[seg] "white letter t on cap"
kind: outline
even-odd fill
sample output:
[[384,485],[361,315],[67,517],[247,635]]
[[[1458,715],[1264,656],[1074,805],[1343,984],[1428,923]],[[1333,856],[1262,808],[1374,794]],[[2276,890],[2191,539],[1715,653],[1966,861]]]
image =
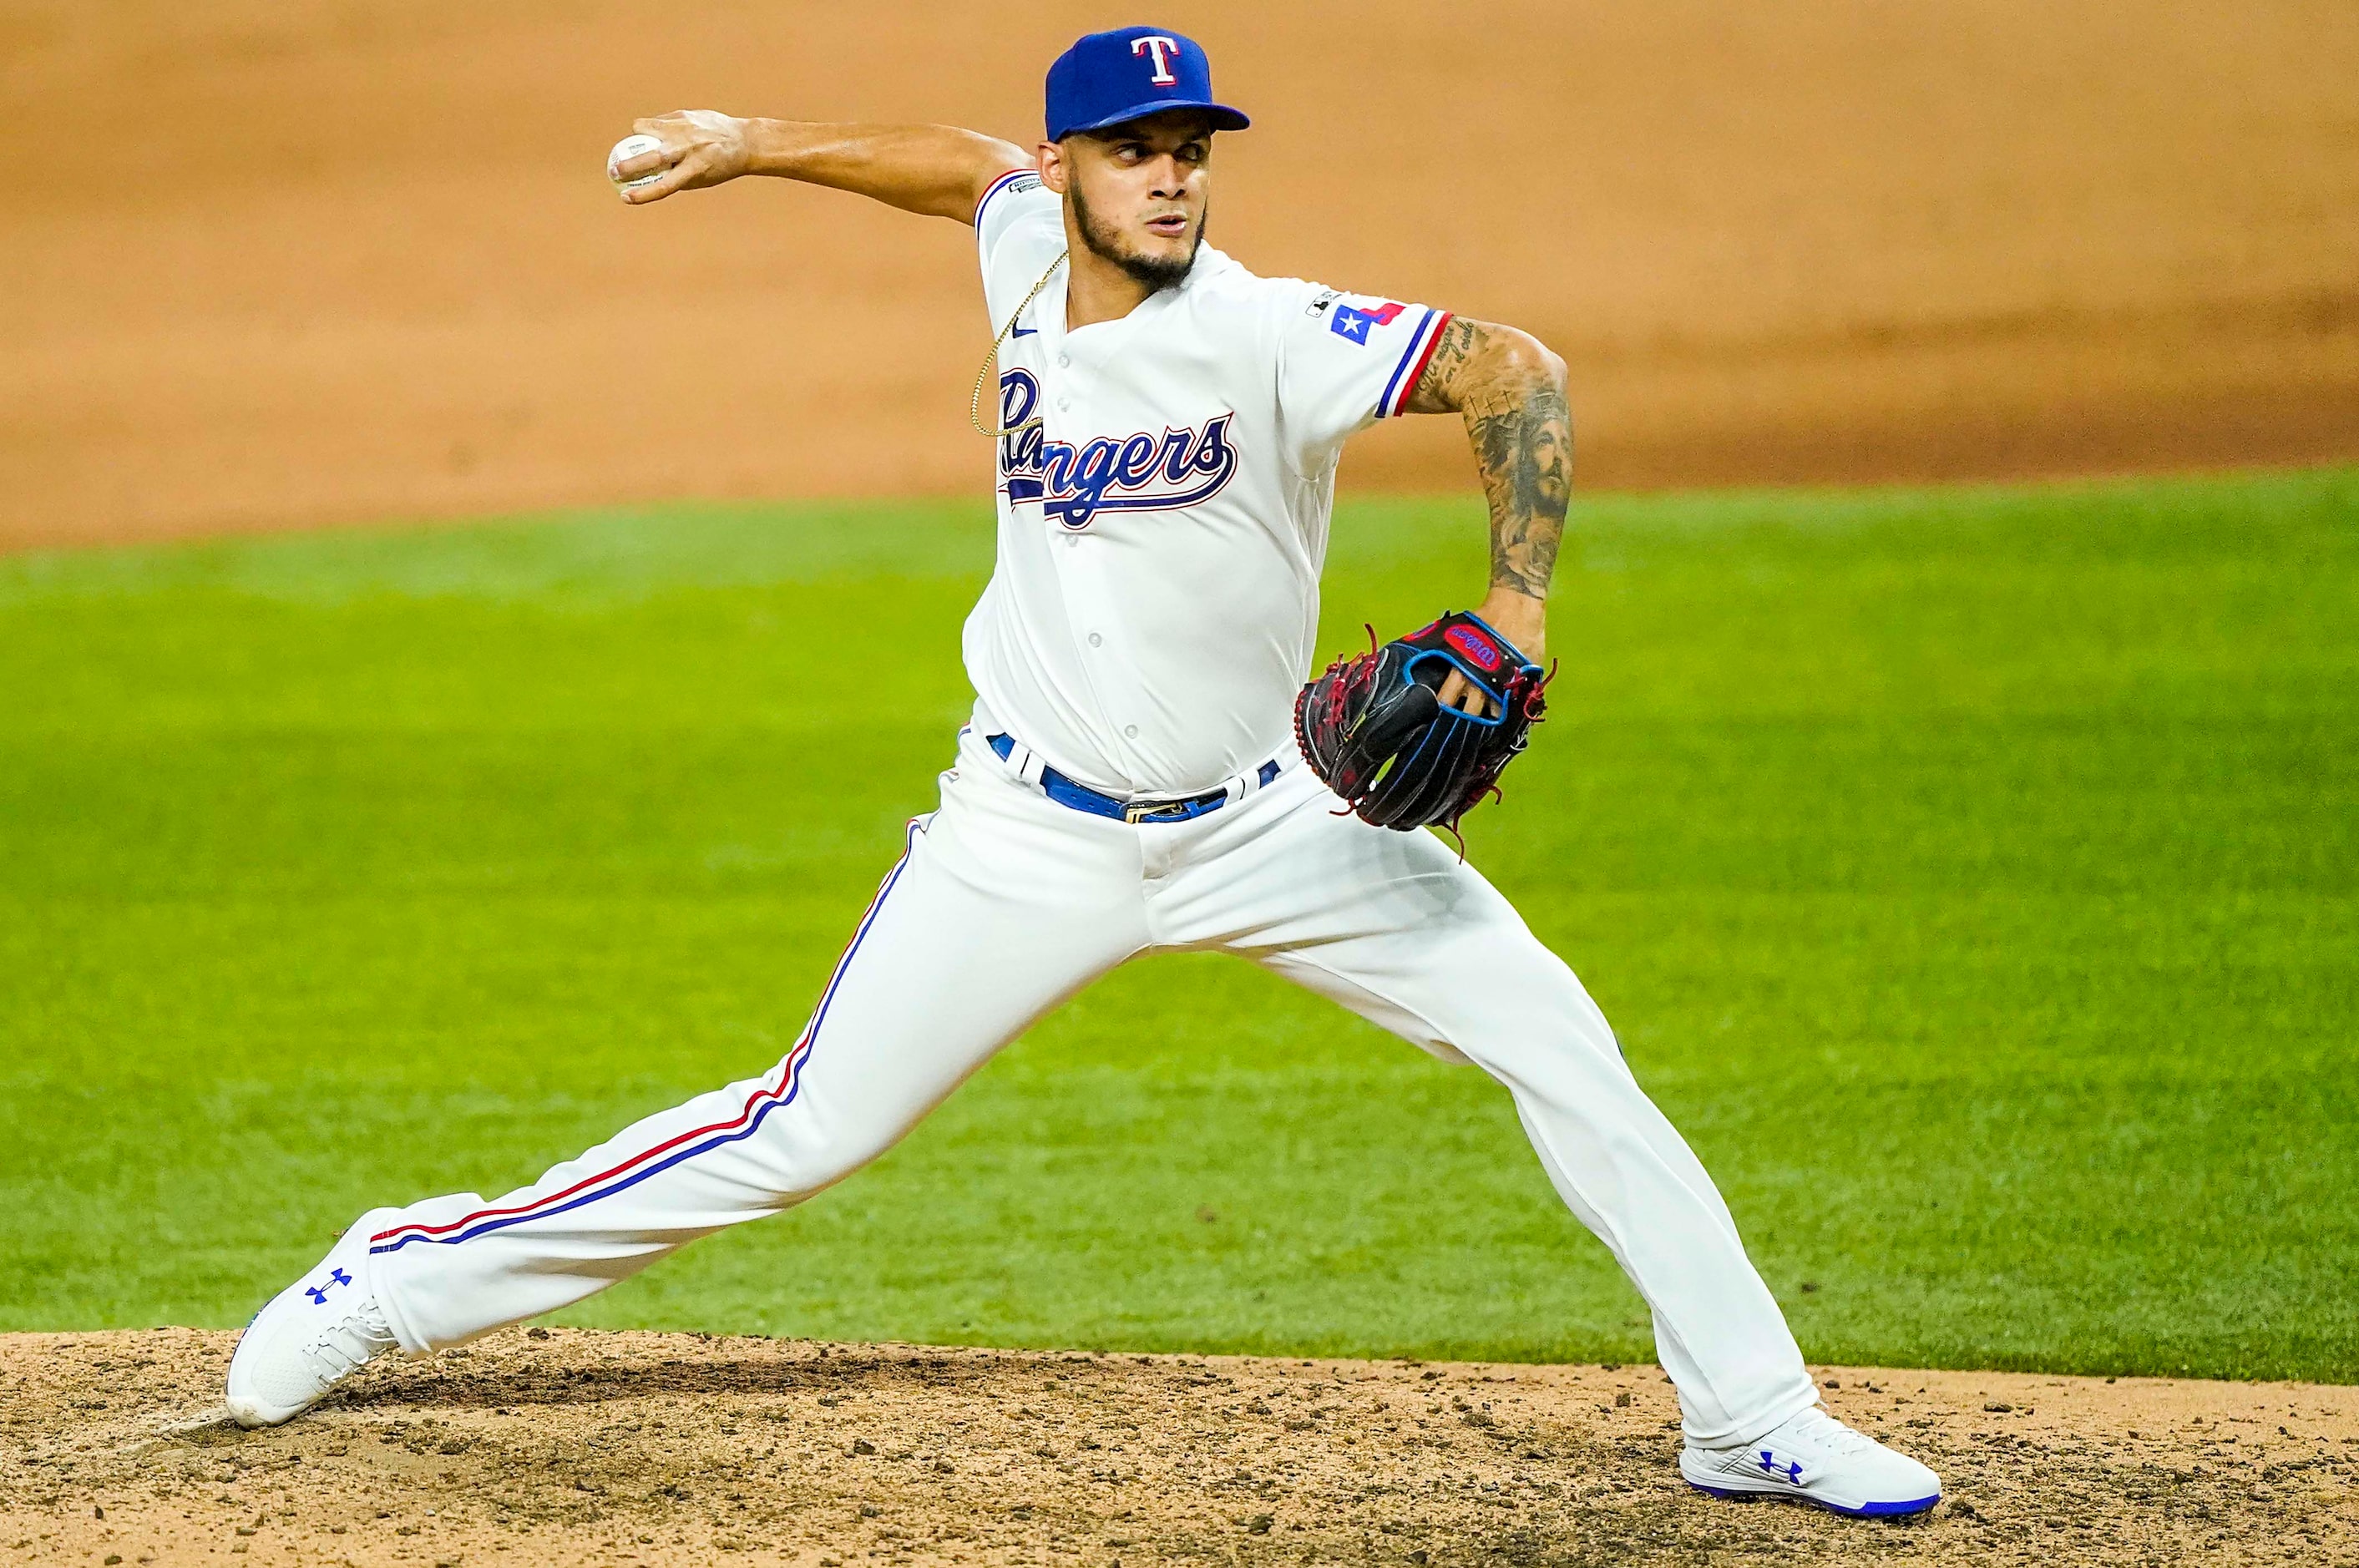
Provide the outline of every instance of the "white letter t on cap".
[[1145,56],[1152,52],[1154,71],[1150,82],[1155,85],[1171,85],[1176,83],[1176,77],[1169,71],[1169,56],[1178,51],[1177,39],[1167,36],[1152,35],[1134,39],[1131,47],[1135,56]]

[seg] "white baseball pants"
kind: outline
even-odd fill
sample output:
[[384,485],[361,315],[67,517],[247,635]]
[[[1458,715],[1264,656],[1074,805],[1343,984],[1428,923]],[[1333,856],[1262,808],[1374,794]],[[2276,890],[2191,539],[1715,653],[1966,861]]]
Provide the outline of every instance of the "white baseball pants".
[[917,821],[792,1051],[767,1073],[655,1115],[495,1202],[468,1192],[414,1203],[374,1235],[371,1265],[376,1295],[404,1348],[418,1354],[562,1307],[627,1277],[699,1236],[791,1206],[840,1181],[889,1148],[1005,1044],[1100,975],[1138,953],[1221,949],[1257,962],[1449,1061],[1474,1062],[1507,1087],[1549,1180],[1574,1214],[1607,1245],[1651,1308],[1660,1360],[1679,1388],[1689,1439],[1709,1446],[1748,1441],[1812,1403],[1815,1392],[1781,1312],[1747,1258],[1729,1212],[1698,1160],[1631,1076],[1607,1023],[1570,969],[1538,941],[1502,896],[1432,834],[1386,831],[1333,812],[1336,800],[1295,757],[1269,785],[1186,823],[1130,825],[1052,803],[967,732],[936,811]]

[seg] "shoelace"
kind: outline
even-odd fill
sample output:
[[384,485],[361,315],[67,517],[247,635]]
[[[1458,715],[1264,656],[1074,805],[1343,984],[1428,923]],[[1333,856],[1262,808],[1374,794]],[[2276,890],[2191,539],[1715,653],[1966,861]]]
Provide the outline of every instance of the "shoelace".
[[1863,1452],[1875,1445],[1873,1439],[1846,1426],[1820,1407],[1814,1406],[1791,1420],[1784,1430],[1795,1437],[1821,1447],[1837,1455],[1847,1455]]
[[324,1331],[303,1349],[303,1354],[330,1386],[340,1381],[395,1345],[396,1342],[382,1313],[372,1298]]

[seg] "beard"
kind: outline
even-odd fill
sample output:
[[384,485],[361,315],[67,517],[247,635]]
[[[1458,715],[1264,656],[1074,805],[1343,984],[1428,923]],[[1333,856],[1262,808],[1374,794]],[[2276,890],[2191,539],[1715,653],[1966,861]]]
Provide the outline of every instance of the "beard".
[[1085,245],[1093,255],[1116,266],[1133,279],[1155,291],[1175,287],[1188,278],[1204,237],[1205,221],[1198,223],[1186,256],[1175,258],[1147,256],[1126,246],[1118,234],[1102,224],[1086,201],[1078,180],[1069,187],[1076,221]]

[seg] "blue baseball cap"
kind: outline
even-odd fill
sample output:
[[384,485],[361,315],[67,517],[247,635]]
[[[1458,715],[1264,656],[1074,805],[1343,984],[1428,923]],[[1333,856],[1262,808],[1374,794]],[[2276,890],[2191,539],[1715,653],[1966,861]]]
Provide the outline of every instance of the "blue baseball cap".
[[1181,34],[1151,27],[1136,26],[1082,36],[1049,67],[1046,83],[1046,123],[1048,140],[1060,141],[1071,133],[1098,130],[1169,109],[1182,108],[1208,111],[1215,130],[1239,130],[1250,125],[1246,114],[1212,100],[1209,61],[1202,47]]

